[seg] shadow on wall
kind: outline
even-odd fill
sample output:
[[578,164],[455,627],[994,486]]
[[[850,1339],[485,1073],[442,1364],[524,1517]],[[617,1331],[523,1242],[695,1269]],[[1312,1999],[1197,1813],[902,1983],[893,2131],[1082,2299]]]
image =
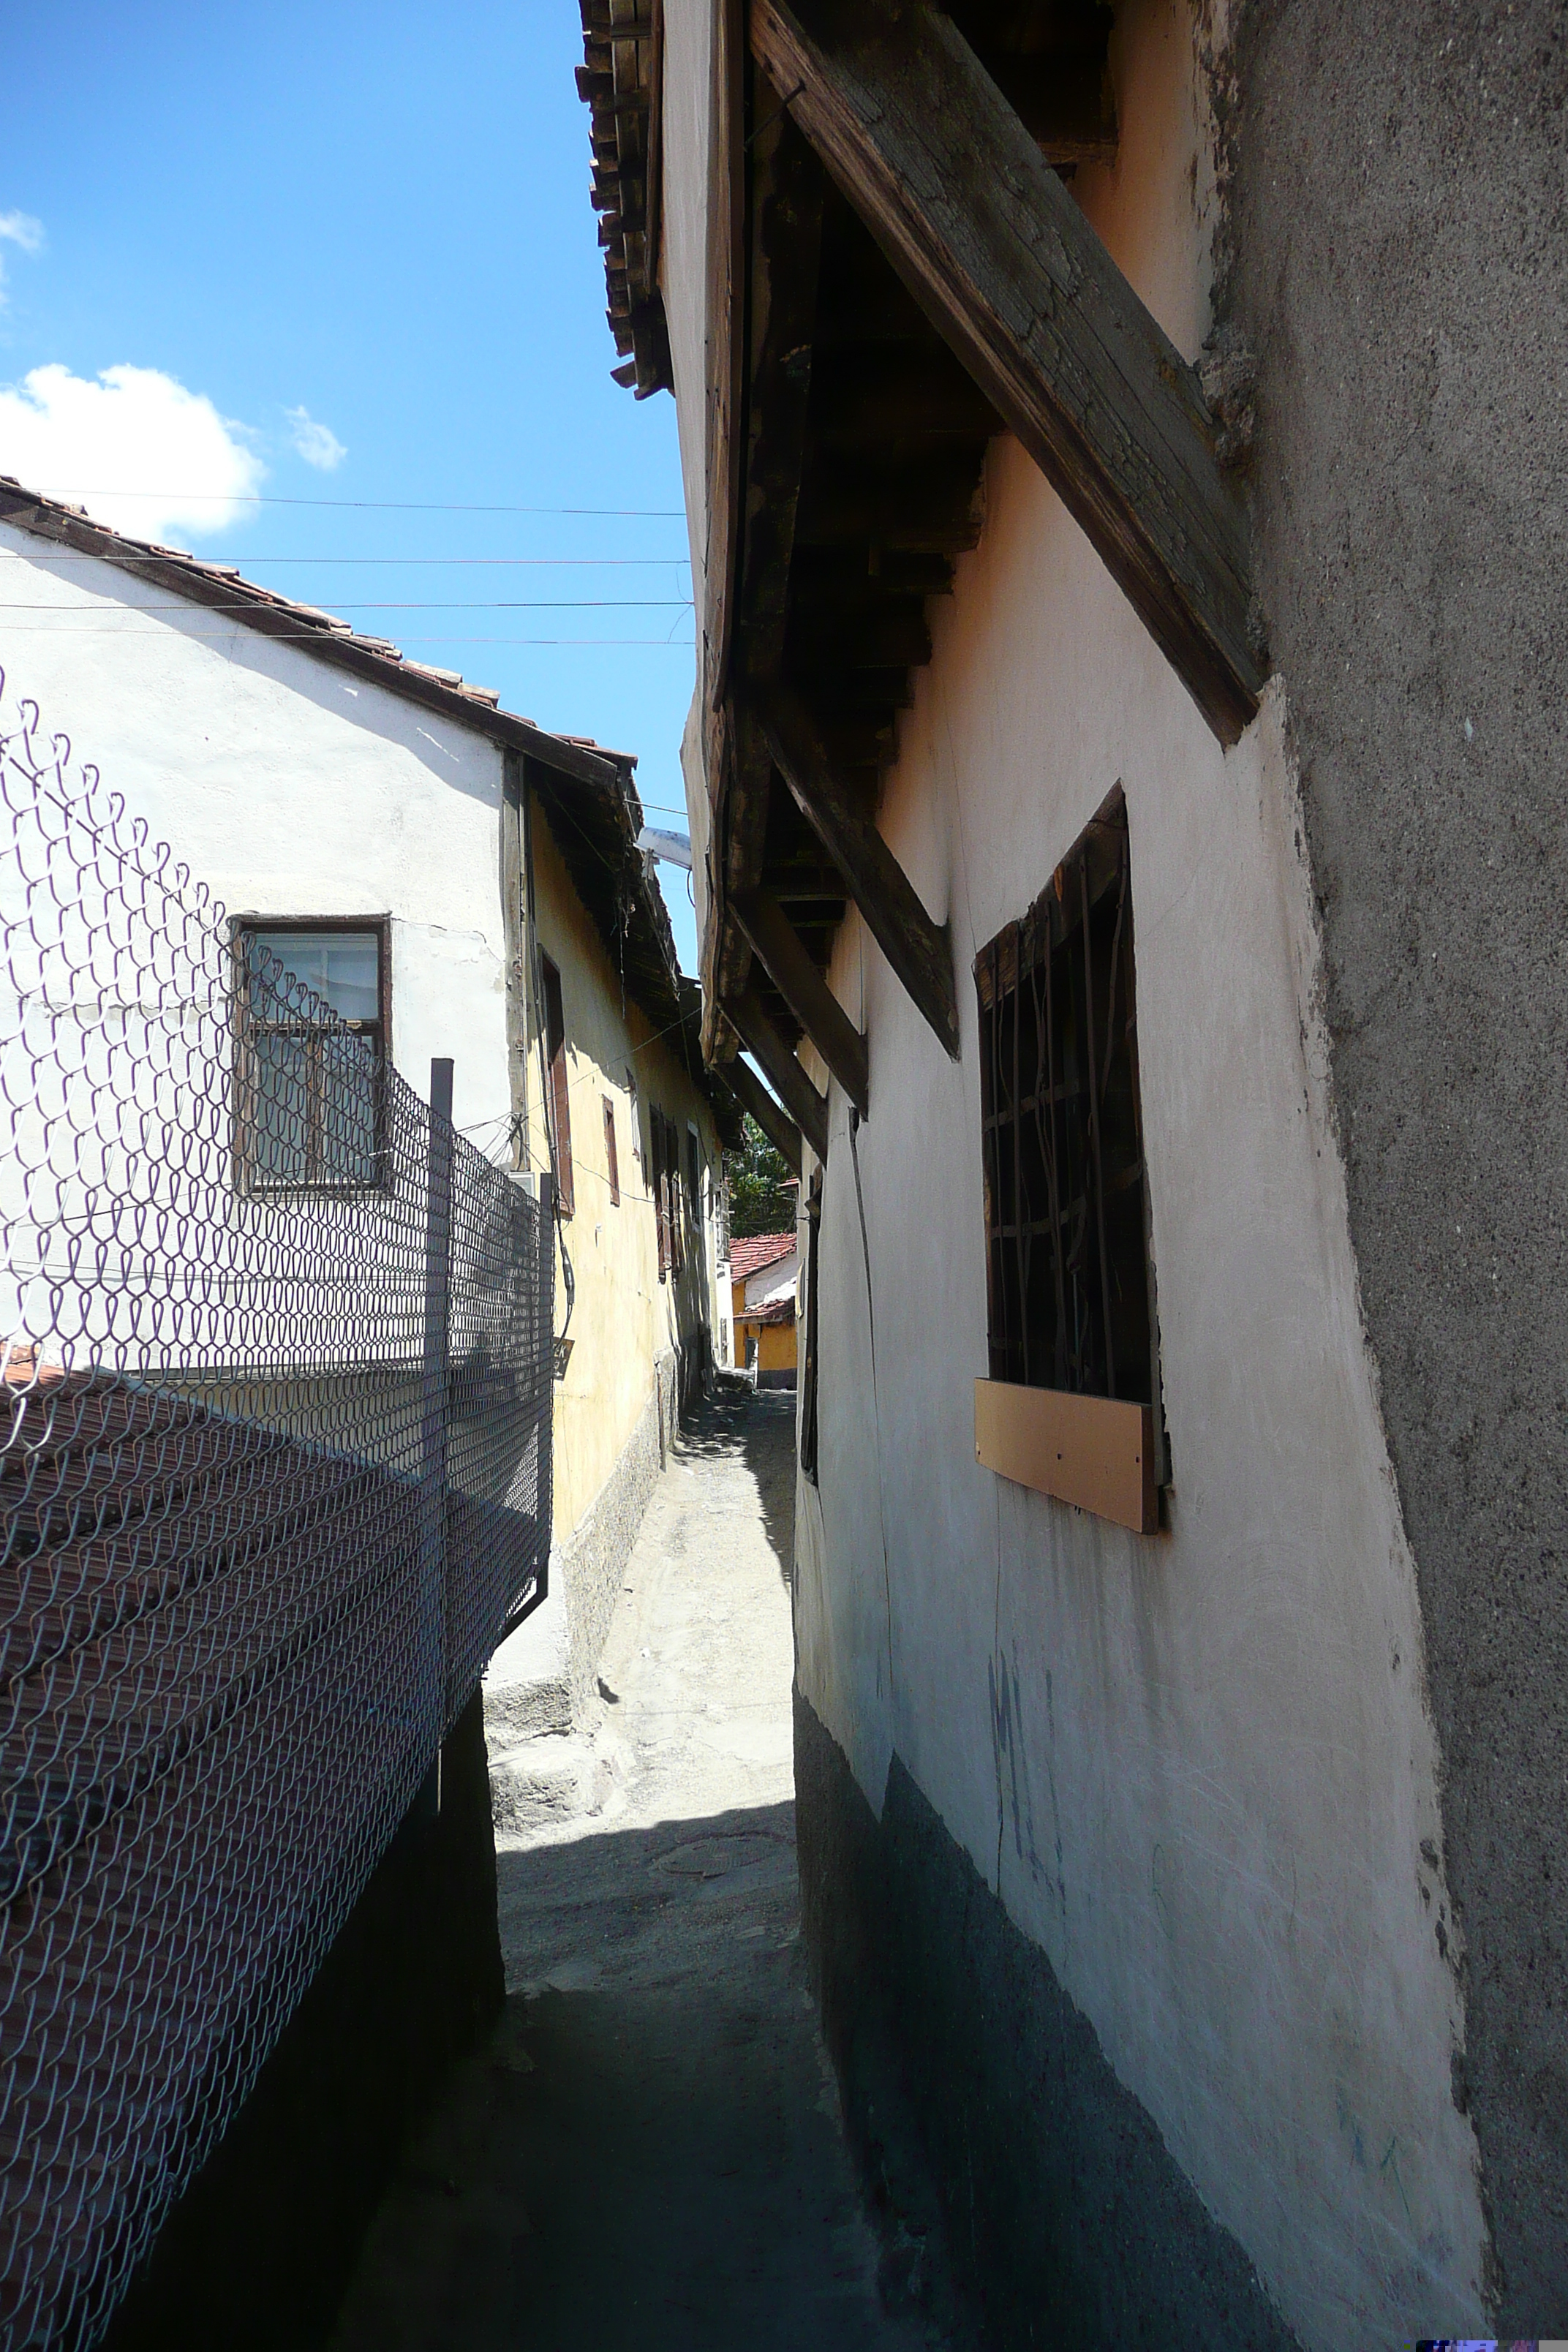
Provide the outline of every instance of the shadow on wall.
[[501,2007],[503,1990],[481,1703],[476,1692],[444,1745],[440,1817],[405,1822],[342,1929],[224,2138],[171,2214],[103,2341],[105,2352],[301,2352],[326,2342],[363,2231],[393,2172],[403,2136],[425,2114],[449,2064],[481,2042]]

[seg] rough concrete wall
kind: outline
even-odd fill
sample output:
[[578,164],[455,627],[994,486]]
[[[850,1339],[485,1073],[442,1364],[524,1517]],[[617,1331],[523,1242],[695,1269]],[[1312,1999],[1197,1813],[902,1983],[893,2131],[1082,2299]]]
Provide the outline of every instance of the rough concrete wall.
[[896,2207],[919,2206],[921,2176],[934,2177],[948,2250],[987,2346],[1011,2352],[1058,2341],[1089,2352],[1157,2344],[1172,2352],[1284,2352],[1294,2343],[1237,2241],[1213,2220],[1169,2154],[1151,2117],[1116,2077],[1089,2022],[1063,1991],[1044,1952],[1018,1930],[895,1756],[879,1822],[841,1752],[805,1700],[795,1696],[796,1822],[804,1925],[826,2030],[862,2165]]
[[327,2342],[363,2235],[395,2165],[403,2137],[420,2118],[446,2067],[481,2041],[504,1996],[481,1705],[476,1692],[443,1748],[443,1803],[436,1822],[406,1822],[329,1953],[227,2134],[174,2211],[103,2343],[108,2352],[306,2352]]
[[1455,2082],[1478,2132],[1504,2329],[1568,2328],[1568,1590],[1563,1506],[1568,1488],[1563,1169],[1568,1144],[1568,848],[1563,833],[1563,699],[1568,686],[1568,571],[1563,562],[1564,352],[1568,350],[1564,144],[1568,28],[1559,0],[1479,0],[1412,9],[1398,0],[1258,0],[1234,49],[1232,311],[1258,365],[1253,484],[1264,615],[1288,693],[1326,950],[1332,1066],[1348,1168],[1350,1219],[1394,1461],[1416,1559],[1430,1686],[1443,1751],[1446,1866],[1463,1940],[1468,2046]]

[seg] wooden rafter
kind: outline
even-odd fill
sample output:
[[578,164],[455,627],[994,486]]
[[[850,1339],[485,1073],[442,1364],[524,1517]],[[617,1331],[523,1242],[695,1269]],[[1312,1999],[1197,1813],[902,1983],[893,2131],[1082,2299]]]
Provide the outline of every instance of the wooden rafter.
[[864,1116],[869,1111],[867,1044],[830,990],[775,898],[764,888],[732,901],[737,919],[782,997],[847,1094]]
[[731,1090],[742,1111],[751,1116],[784,1159],[798,1178],[803,1172],[802,1132],[795,1121],[783,1109],[746,1063],[738,1058],[717,1065],[717,1074]]
[[959,1033],[949,930],[933,921],[875,825],[861,816],[841,787],[817,728],[796,695],[780,688],[759,700],[758,718],[779,774],[837,870],[892,970],[950,1055],[958,1057]]
[[826,1160],[828,1147],[828,1107],[826,1097],[819,1092],[776,1029],[753,989],[747,989],[727,1011],[729,1018],[759,1063],[768,1081],[781,1097],[819,1160]]
[[1212,425],[1193,373],[1122,276],[1092,227],[962,35],[933,0],[752,0],[752,56],[915,299],[1057,489],[1224,741],[1233,741],[1254,715],[1265,672],[1248,635],[1250,567],[1244,510],[1215,460]]

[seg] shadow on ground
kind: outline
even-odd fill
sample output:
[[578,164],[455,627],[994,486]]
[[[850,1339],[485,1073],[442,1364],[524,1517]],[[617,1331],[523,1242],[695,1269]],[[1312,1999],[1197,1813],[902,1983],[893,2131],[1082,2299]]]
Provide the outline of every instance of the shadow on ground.
[[681,1426],[677,1454],[694,1465],[741,1453],[756,1483],[765,1535],[786,1588],[792,1583],[795,1527],[796,1398],[795,1392],[779,1390],[751,1390],[749,1383],[726,1377],[712,1396],[700,1400]]
[[878,2293],[878,2240],[865,2223],[803,1980],[798,1943],[793,1806],[784,1804],[605,1833],[499,1857],[500,1916],[512,1990],[489,2052],[459,2071],[432,2124],[405,2159],[335,2338],[335,2352],[737,2352],[735,2347],[913,2352],[930,2340],[912,2315],[889,2315]]

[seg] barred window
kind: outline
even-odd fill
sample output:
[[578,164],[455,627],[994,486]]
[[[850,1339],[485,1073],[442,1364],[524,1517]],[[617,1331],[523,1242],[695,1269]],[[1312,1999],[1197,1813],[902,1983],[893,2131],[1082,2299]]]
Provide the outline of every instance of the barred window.
[[311,920],[238,924],[236,936],[240,965],[237,1163],[239,1181],[247,1190],[362,1190],[384,1181],[384,1088],[389,1019],[389,961],[385,921]]
[[1129,842],[1125,803],[1119,787],[1104,803],[1029,912],[996,937],[977,958],[991,1380],[1121,1400],[1152,1407],[1157,1483],[1163,1484],[1158,1357],[1140,1097]]
[[548,957],[542,957],[545,1055],[547,1070],[546,1118],[553,1149],[557,1211],[566,1219],[574,1214],[574,1173],[572,1146],[570,1086],[561,976],[559,970]]

